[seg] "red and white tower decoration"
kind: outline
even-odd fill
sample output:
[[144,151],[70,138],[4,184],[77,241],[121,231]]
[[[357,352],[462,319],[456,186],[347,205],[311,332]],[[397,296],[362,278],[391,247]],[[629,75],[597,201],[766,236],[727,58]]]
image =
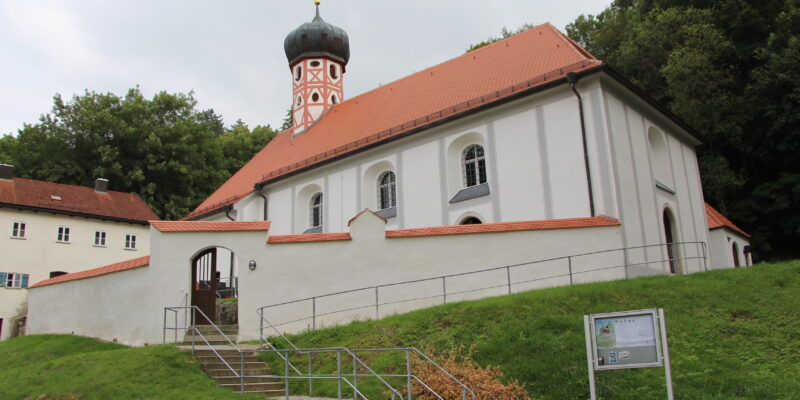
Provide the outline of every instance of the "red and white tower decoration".
[[305,23],[287,35],[284,44],[285,51],[292,74],[293,86],[292,111],[294,134],[303,132],[335,105],[343,101],[343,76],[349,57],[349,40],[345,31],[324,21],[319,14],[319,0],[315,0],[316,17],[310,22]]

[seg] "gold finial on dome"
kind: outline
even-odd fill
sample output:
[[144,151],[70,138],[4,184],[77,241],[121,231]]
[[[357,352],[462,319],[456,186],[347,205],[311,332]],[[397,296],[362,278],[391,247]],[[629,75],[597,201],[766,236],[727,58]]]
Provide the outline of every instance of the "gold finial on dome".
[[315,5],[318,6],[320,5],[320,0],[314,0]]

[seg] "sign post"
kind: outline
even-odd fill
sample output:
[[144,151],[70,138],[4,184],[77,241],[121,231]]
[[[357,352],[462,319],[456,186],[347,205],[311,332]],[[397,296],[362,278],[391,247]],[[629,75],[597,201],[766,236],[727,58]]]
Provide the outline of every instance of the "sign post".
[[591,400],[597,400],[596,392],[595,371],[619,369],[664,367],[668,400],[673,400],[673,392],[665,323],[663,308],[644,310],[585,315],[584,319]]

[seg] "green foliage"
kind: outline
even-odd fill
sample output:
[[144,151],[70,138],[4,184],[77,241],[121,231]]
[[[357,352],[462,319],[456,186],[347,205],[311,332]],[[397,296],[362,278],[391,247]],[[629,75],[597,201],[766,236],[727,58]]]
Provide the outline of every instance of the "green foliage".
[[599,15],[580,16],[566,28],[571,37],[679,115],[704,136],[705,144],[698,150],[706,200],[755,235],[752,241],[755,254],[763,258],[799,256],[800,218],[796,212],[800,207],[800,163],[795,162],[800,146],[800,70],[798,40],[800,23],[797,0],[720,0],[617,0]]
[[[781,264],[759,264],[754,267],[714,271],[675,277],[664,276],[545,289],[506,296],[445,305],[373,321],[360,322],[288,337],[299,347],[328,347],[369,348],[406,346],[443,351],[469,347],[476,343],[474,358],[482,367],[499,366],[506,380],[517,379],[534,399],[585,399],[589,397],[583,322],[583,314],[652,308],[665,308],[676,399],[792,399],[800,392],[800,346],[800,260]],[[665,391],[662,368],[597,372],[599,398],[626,400],[663,399]],[[369,363],[385,373],[404,364],[404,355],[387,353],[370,359]],[[377,393],[381,390],[375,382],[360,382],[360,388]],[[320,385],[318,394],[331,394],[334,387]],[[335,372],[335,358],[320,369]],[[297,365],[305,366],[303,358],[292,361]],[[298,394],[304,389],[297,385]]]
[[11,399],[60,398],[89,399],[251,399],[264,398],[253,395],[242,396],[220,387],[204,373],[189,351],[179,351],[173,346],[155,346],[140,348],[128,348],[124,346],[81,337],[62,335],[41,335],[9,339],[0,344],[0,399]]
[[512,36],[530,29],[534,27],[535,25],[528,23],[522,24],[522,26],[515,30],[510,30],[505,27],[502,28],[500,36],[496,36],[488,38],[485,40],[476,44],[470,45],[466,52],[467,53],[486,46],[501,40]]
[[269,126],[250,129],[240,121],[229,129],[225,129],[221,118],[211,110],[197,110],[194,95],[159,93],[147,100],[137,88],[129,90],[125,96],[87,92],[68,101],[56,94],[51,112],[42,116],[37,124],[25,124],[16,137],[7,136],[0,139],[0,161],[14,164],[16,176],[68,184],[90,186],[97,177],[109,178],[111,190],[138,193],[159,216],[167,220],[182,217],[207,197],[267,143],[276,134]]

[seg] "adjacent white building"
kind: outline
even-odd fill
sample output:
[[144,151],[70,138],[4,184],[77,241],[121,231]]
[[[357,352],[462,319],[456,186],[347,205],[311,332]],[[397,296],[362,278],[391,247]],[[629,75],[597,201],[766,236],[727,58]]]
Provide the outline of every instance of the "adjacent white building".
[[[23,316],[28,286],[46,279],[148,254],[150,249],[148,220],[159,219],[137,195],[106,190],[107,180],[97,180],[95,188],[66,185],[13,177],[13,166],[0,165],[0,265],[0,340],[10,337],[16,317]],[[80,294],[92,298],[91,292]]]
[[[254,340],[262,323],[255,312],[261,307],[290,302],[270,309],[269,319],[290,331],[401,312],[448,300],[482,297],[540,287],[659,274],[682,274],[733,266],[733,262],[709,242],[717,240],[703,197],[695,147],[701,143],[700,136],[673,114],[547,23],[346,100],[342,84],[350,57],[347,33],[317,16],[288,35],[285,41],[292,91],[294,126],[276,136],[266,147],[182,221],[152,224],[151,257],[40,282],[31,297],[31,332],[74,332],[137,344],[161,340],[165,307],[196,305],[212,318],[223,274],[238,283],[240,338]],[[99,286],[114,288],[102,317],[73,312],[47,321],[53,298]],[[737,241],[740,251],[746,246],[746,234],[733,226]],[[144,302],[132,304],[123,300],[134,295]],[[449,276],[489,268],[490,272]],[[75,310],[87,302],[75,300]]]

